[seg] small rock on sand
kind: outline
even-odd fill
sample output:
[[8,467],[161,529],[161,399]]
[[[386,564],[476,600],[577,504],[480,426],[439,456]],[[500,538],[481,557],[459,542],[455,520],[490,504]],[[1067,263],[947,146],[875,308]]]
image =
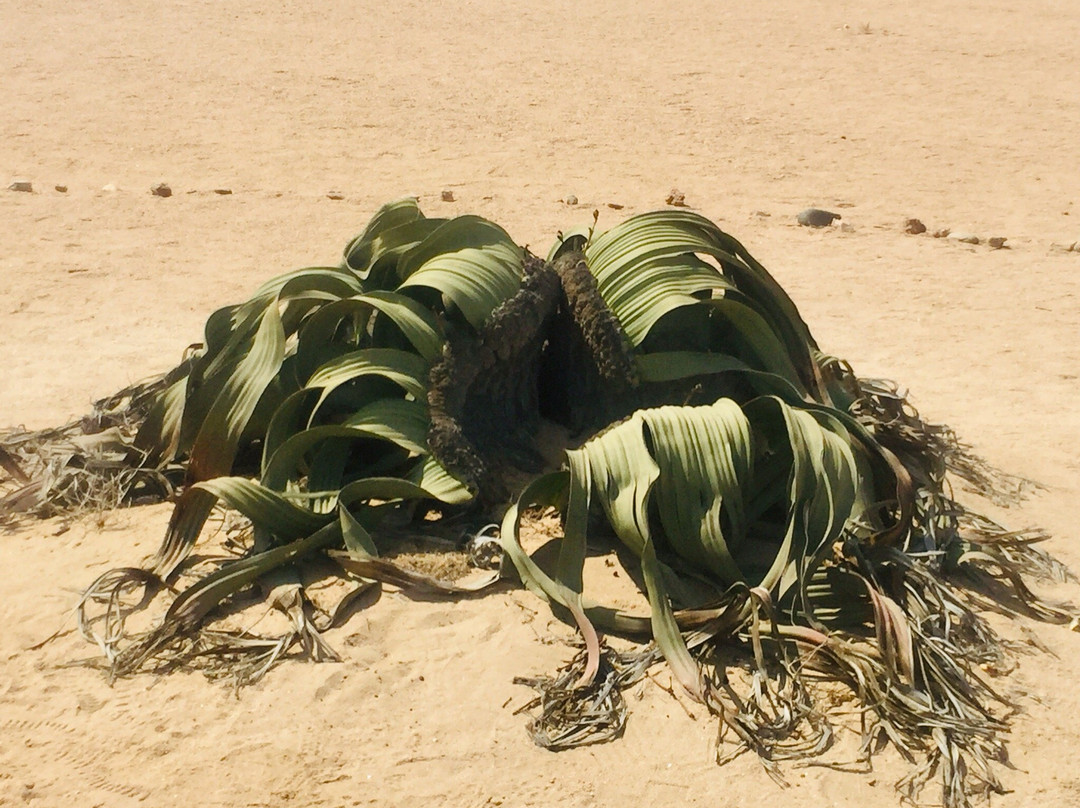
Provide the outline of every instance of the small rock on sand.
[[949,228],[943,228],[933,231],[932,236],[934,238],[946,238],[950,235],[951,231]]
[[344,199],[344,194],[338,191],[331,191],[327,193],[327,198],[335,201],[339,201]]
[[171,196],[173,192],[171,188],[167,183],[160,183],[151,188],[151,193],[156,196],[164,198],[172,197]]
[[687,207],[684,194],[676,188],[673,188],[666,199],[666,204],[676,207]]
[[923,222],[916,218],[910,218],[905,221],[904,228],[904,232],[908,234],[917,235],[925,233],[928,229]]
[[101,190],[108,193],[117,192],[117,186],[113,183],[109,183],[104,185]]
[[566,197],[564,201],[566,205],[572,206],[576,206],[578,203],[578,199],[575,195],[571,194]]
[[441,193],[441,201],[446,202],[451,202],[455,201],[454,194],[452,190],[443,190]]
[[9,191],[24,192],[29,193],[33,192],[33,187],[31,182],[26,180],[14,180],[8,187]]
[[64,185],[55,185],[54,190],[60,193],[68,193],[68,186]]
[[234,192],[228,188],[218,188],[213,190],[213,193],[220,195],[230,195]]
[[800,212],[796,218],[799,225],[816,228],[822,228],[830,226],[834,220],[840,220],[842,215],[815,208],[809,208]]
[[1005,248],[1007,238],[1003,237],[990,237],[987,242],[991,249],[997,250]]
[[947,238],[963,243],[978,245],[980,241],[979,237],[973,234],[960,232],[949,233]]

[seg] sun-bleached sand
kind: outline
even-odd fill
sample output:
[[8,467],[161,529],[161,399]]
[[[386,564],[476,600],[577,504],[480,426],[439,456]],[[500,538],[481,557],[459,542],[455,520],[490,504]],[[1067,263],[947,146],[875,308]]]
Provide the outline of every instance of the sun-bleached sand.
[[[0,425],[52,426],[84,413],[90,401],[175,364],[215,307],[244,299],[263,279],[295,267],[336,263],[345,244],[385,200],[416,194],[429,215],[484,214],[541,254],[557,231],[590,222],[596,208],[602,227],[663,204],[671,189],[744,242],[790,292],[821,345],[866,375],[898,378],[927,417],[951,424],[993,464],[1046,484],[1047,489],[1001,519],[1051,530],[1053,554],[1080,570],[1080,408],[1080,253],[1061,250],[1080,238],[1080,6],[1043,2],[690,4],[510,2],[260,4],[243,0],[107,0],[95,5],[6,1],[0,14],[0,184],[30,180],[34,193],[0,190],[0,368]],[[531,697],[512,677],[550,673],[571,653],[544,605],[518,590],[460,602],[415,602],[391,591],[327,637],[345,662],[321,665],[288,662],[240,695],[195,673],[107,682],[98,669],[66,666],[96,653],[71,630],[40,650],[27,650],[68,620],[78,592],[107,567],[137,564],[157,547],[169,507],[154,506],[0,532],[0,805],[481,806],[747,805],[759,800],[879,808],[899,804],[892,785],[907,769],[893,751],[882,754],[872,775],[787,766],[791,789],[782,793],[750,755],[721,768],[712,763],[716,724],[647,681],[631,693],[628,731],[617,743],[554,755],[533,746],[515,709]],[[1026,623],[1053,652],[1020,656],[1017,669],[993,684],[1019,702],[999,806],[1073,806],[1080,800],[1080,633]],[[937,228],[1007,239],[1007,250],[903,233],[909,216]],[[814,231],[796,226],[796,213],[811,204],[841,213],[845,227]],[[1022,637],[1021,621],[998,621],[1006,635]],[[159,181],[171,185],[168,199],[149,193]]]

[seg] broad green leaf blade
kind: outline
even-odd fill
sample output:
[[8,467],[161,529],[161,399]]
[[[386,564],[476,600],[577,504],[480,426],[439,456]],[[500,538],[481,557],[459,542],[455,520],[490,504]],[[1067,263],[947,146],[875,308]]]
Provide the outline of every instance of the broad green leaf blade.
[[[387,437],[388,430],[376,431],[360,427],[326,425],[309,428],[292,436],[277,449],[264,470],[262,477],[263,484],[273,490],[284,490],[286,483],[296,478],[304,457],[314,449],[329,442],[347,449],[350,443],[363,440],[384,443],[388,449],[397,446],[413,451],[416,445],[410,436],[401,436],[405,446]],[[313,482],[312,490],[325,490]],[[308,474],[315,474],[316,460]],[[427,451],[421,446],[418,451]]]
[[640,345],[658,320],[673,309],[701,303],[701,294],[729,288],[730,284],[714,267],[689,254],[641,260],[621,265],[618,273],[610,272],[605,283],[599,284],[599,290],[634,345]]
[[583,593],[583,569],[587,551],[586,540],[592,482],[588,453],[571,451],[566,454],[571,476],[564,528],[564,536],[560,544],[560,550],[556,575],[557,579],[571,590],[579,594]]
[[370,477],[355,481],[342,488],[339,494],[339,503],[345,507],[350,507],[359,502],[366,502],[373,499],[384,501],[421,499],[435,499],[434,494],[417,484],[404,479],[391,477]]
[[180,432],[183,419],[187,381],[186,377],[176,381],[160,394],[141,425],[134,441],[135,448],[143,455],[141,465],[159,468],[176,459],[180,438]]
[[393,399],[382,399],[362,408],[345,420],[341,426],[360,428],[371,434],[388,440],[419,454],[424,454],[429,451],[426,442],[426,437],[430,424],[426,404],[415,400]]
[[415,198],[407,198],[384,206],[371,220],[364,231],[350,242],[344,251],[343,267],[350,270],[363,279],[368,290],[392,288],[398,284],[397,266],[401,257],[416,247],[440,228],[447,220],[426,218],[421,212]]
[[740,360],[725,354],[714,354],[689,351],[672,351],[647,354],[636,356],[636,364],[642,380],[646,382],[663,383],[699,375],[705,375],[733,371],[749,371],[750,367]]
[[[766,270],[736,241],[702,216],[686,211],[661,211],[634,216],[597,237],[586,250],[586,259],[603,296],[636,344],[641,344],[650,329],[665,314],[678,307],[698,303],[702,297],[722,296],[735,289],[751,301],[764,319],[768,329],[776,335],[796,373],[800,386],[813,391],[815,399],[828,403],[828,393],[812,352],[817,346],[791,300]],[[639,282],[639,278],[649,278],[635,295],[623,290]],[[707,255],[721,264],[719,273],[699,258]],[[715,284],[708,284],[708,271],[716,272]],[[685,275],[679,269],[679,262],[686,260]]]
[[394,382],[415,399],[424,400],[426,396],[428,364],[423,358],[411,353],[395,349],[369,348],[349,353],[328,362],[317,370],[307,382],[306,388],[320,388],[322,392],[316,410],[336,388],[348,382],[368,376],[379,376]]
[[258,312],[272,301],[285,297],[300,293],[303,289],[308,288],[329,292],[336,292],[341,296],[349,296],[361,293],[363,289],[361,282],[348,270],[337,267],[307,267],[280,275],[264,283],[249,300],[237,308],[234,321],[241,319],[250,311]]
[[429,310],[405,295],[387,291],[374,291],[357,297],[356,300],[367,303],[390,318],[398,327],[421,356],[430,363],[436,361],[441,354],[444,340],[440,327],[435,317]]
[[409,479],[437,500],[450,504],[462,504],[470,502],[474,499],[474,494],[460,481],[449,473],[434,457],[429,455],[418,466]]
[[355,518],[347,507],[340,506],[338,510],[341,528],[345,546],[351,555],[358,558],[378,558],[378,550],[371,536],[361,523]]
[[340,525],[334,520],[306,537],[228,564],[207,576],[180,594],[172,603],[163,620],[163,625],[175,625],[182,631],[194,628],[227,597],[236,593],[268,573],[341,541]]
[[652,327],[663,315],[676,308],[699,303],[703,292],[707,298],[714,290],[730,289],[731,285],[715,267],[701,260],[695,253],[713,254],[716,250],[715,240],[708,238],[701,227],[691,227],[678,217],[658,212],[633,217],[600,235],[586,248],[586,260],[597,281],[599,290],[634,345],[640,345]]
[[281,540],[289,541],[309,534],[326,524],[330,517],[325,514],[317,514],[295,503],[295,498],[269,488],[247,478],[235,477],[220,477],[199,483],[194,488],[208,493],[223,501],[250,519],[255,524],[268,530]]
[[777,333],[771,329],[767,321],[751,306],[739,300],[737,295],[723,298],[710,300],[707,304],[732,326],[745,345],[757,359],[756,368],[779,376],[800,391],[806,390],[788,350]]
[[[654,490],[658,511],[665,535],[678,556],[708,570],[720,580],[724,587],[745,579],[731,554],[745,540],[746,524],[743,496],[751,481],[753,456],[749,423],[738,405],[726,398],[711,407],[669,407],[640,411],[649,432],[651,449],[660,470],[659,479]],[[723,524],[726,520],[729,532],[725,537]]]
[[[588,455],[588,468],[593,480],[593,489],[618,537],[641,558],[650,606],[654,638],[682,686],[696,699],[704,700],[699,668],[691,656],[676,623],[663,581],[648,521],[649,502],[653,487],[660,476],[661,469],[652,456],[645,438],[645,422],[640,410],[627,422],[588,442],[579,451]],[[571,489],[576,484],[571,478]]]
[[357,251],[357,247],[362,244],[368,244],[385,232],[424,218],[419,206],[417,197],[406,197],[385,204],[374,214],[362,232],[349,242],[344,251],[345,260],[356,270],[356,265],[350,262],[350,258]]
[[276,303],[271,303],[265,309],[250,351],[238,364],[235,370],[225,383],[206,416],[192,446],[188,477],[195,482],[228,473],[231,469],[240,439],[255,408],[267,387],[277,374],[284,357],[285,340]]
[[402,258],[398,268],[402,281],[399,289],[424,286],[436,290],[453,302],[473,328],[479,330],[495,308],[517,291],[523,271],[524,253],[501,228],[477,216],[462,216],[450,221]]

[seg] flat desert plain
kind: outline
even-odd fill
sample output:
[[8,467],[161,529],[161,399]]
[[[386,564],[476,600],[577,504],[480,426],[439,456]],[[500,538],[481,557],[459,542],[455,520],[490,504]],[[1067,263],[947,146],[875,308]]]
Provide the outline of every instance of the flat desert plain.
[[[1015,526],[1040,525],[1055,534],[1047,549],[1080,570],[1080,339],[1080,253],[1066,250],[1080,235],[1080,4],[1048,1],[661,3],[474,0],[262,4],[243,0],[102,0],[98,3],[0,0],[0,182],[30,181],[33,193],[0,190],[0,426],[46,427],[85,413],[92,400],[176,364],[212,309],[242,300],[264,279],[296,267],[337,263],[342,248],[384,201],[414,194],[429,215],[481,213],[542,254],[559,230],[662,207],[670,191],[741,239],[791,293],[824,349],[849,360],[861,375],[893,377],[909,387],[924,416],[953,425],[989,462],[1046,485],[1021,507],[995,514]],[[562,806],[794,804],[883,808],[899,804],[893,784],[908,769],[893,751],[880,754],[872,775],[788,766],[782,792],[750,755],[722,768],[713,763],[716,723],[647,682],[632,691],[630,724],[619,742],[555,755],[533,746],[515,709],[530,698],[513,676],[551,673],[570,653],[544,606],[520,590],[459,602],[416,602],[392,591],[327,637],[345,661],[321,666],[289,661],[240,695],[195,673],[107,682],[100,669],[70,664],[96,653],[74,631],[70,613],[80,590],[109,566],[137,565],[157,547],[170,510],[166,505],[29,525],[0,535],[0,804],[54,806]],[[1000,806],[1073,806],[1080,800],[1080,633],[1017,621],[1001,629],[1020,638],[1026,624],[1053,653],[1030,653],[994,685],[1018,701]],[[794,215],[811,204],[841,213],[844,230],[798,228]],[[983,239],[979,246],[903,232],[908,217]],[[40,650],[27,650],[63,624],[67,632]],[[162,181],[174,192],[164,199],[149,190]],[[1005,250],[985,246],[990,237],[1007,237]]]

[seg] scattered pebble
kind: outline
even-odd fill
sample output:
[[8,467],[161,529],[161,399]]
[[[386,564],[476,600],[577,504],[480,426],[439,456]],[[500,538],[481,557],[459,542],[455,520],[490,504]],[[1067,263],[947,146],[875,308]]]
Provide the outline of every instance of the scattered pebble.
[[830,226],[834,219],[837,220],[841,219],[841,215],[820,209],[814,208],[808,208],[799,213],[796,218],[799,225],[817,228],[821,228]]
[[564,203],[570,206],[574,206],[578,205],[578,198],[574,195],[571,194],[566,197]]
[[173,192],[171,188],[167,183],[160,183],[151,188],[151,193],[156,196],[164,198],[172,197],[171,196]]
[[213,193],[220,195],[230,195],[234,192],[228,188],[218,188],[213,190]]
[[856,230],[851,224],[847,223],[842,223],[839,228],[841,232],[848,233],[852,233]]
[[55,185],[54,188],[56,192],[63,193],[68,193],[68,186],[64,185]]
[[26,180],[15,180],[8,187],[9,191],[24,192],[30,193],[33,192],[33,187],[31,182]]
[[1071,245],[1070,250],[1074,252],[1080,253],[1080,241],[1076,241]]
[[916,235],[922,234],[926,232],[927,228],[923,222],[916,218],[910,218],[905,221],[904,228],[904,232],[909,234]]
[[676,188],[673,188],[666,199],[666,204],[677,207],[687,207],[684,194]]
[[973,234],[958,232],[960,233],[949,233],[947,238],[963,243],[978,245],[980,241],[979,237]]
[[111,193],[117,191],[117,186],[113,183],[109,183],[105,185],[100,189],[104,192]]
[[762,210],[755,210],[752,215],[759,218],[770,218],[771,214]]
[[621,204],[615,203],[610,203],[610,202],[606,204],[610,208],[614,210],[622,210],[625,206]]
[[327,198],[331,200],[339,201],[344,199],[344,195],[340,192],[336,191],[331,191],[327,193]]
[[451,202],[455,201],[454,194],[452,190],[443,190],[441,193],[441,200],[444,202]]
[[949,228],[942,228],[934,231],[932,234],[932,238],[946,238],[950,235],[951,231]]
[[1003,237],[990,237],[987,243],[991,249],[997,250],[1005,248],[1007,238]]

